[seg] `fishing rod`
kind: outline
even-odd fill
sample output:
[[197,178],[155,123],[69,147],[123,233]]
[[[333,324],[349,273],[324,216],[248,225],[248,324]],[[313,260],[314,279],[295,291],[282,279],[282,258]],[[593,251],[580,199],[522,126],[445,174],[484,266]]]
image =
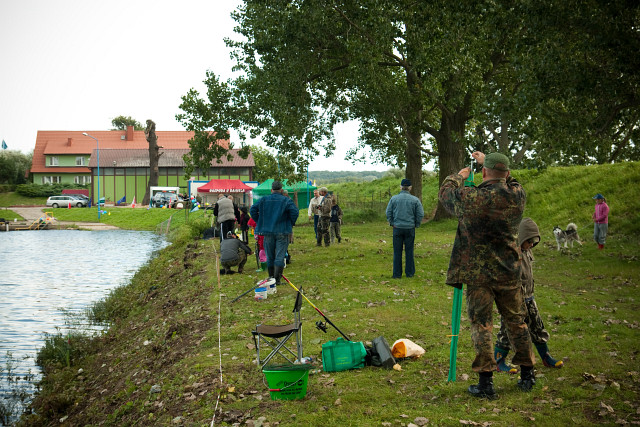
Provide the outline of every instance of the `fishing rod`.
[[[323,318],[328,323],[340,333],[347,341],[351,341],[324,313],[319,309],[297,288],[293,284],[290,280],[283,275],[282,278],[291,286],[304,297],[304,298]],[[318,328],[326,332],[326,327],[323,327],[317,324]]]

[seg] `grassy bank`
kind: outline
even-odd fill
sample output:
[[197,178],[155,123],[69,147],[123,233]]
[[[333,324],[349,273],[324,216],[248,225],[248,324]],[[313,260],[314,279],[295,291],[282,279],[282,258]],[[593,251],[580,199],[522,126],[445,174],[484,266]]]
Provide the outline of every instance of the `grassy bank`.
[[[638,265],[638,189],[625,183],[638,181],[638,164],[599,167],[552,169],[538,173],[520,172],[528,193],[527,215],[539,222],[543,240],[535,249],[536,300],[551,338],[549,344],[553,355],[566,361],[561,371],[537,365],[538,382],[532,393],[519,393],[514,375],[497,374],[495,380],[500,399],[490,402],[469,397],[465,389],[476,379],[469,368],[474,355],[464,309],[458,356],[458,381],[447,384],[452,289],[443,284],[456,227],[455,220],[425,223],[416,234],[416,277],[391,281],[391,229],[383,222],[347,221],[343,228],[344,242],[327,248],[315,248],[312,227],[301,223],[295,230],[295,242],[290,248],[293,262],[284,273],[352,340],[365,342],[382,335],[390,342],[407,337],[427,350],[421,359],[401,361],[402,371],[368,368],[336,373],[318,373],[310,376],[307,396],[301,401],[272,401],[256,364],[251,331],[257,323],[284,324],[291,321],[294,291],[282,285],[276,295],[258,303],[249,294],[231,305],[230,301],[266,275],[255,271],[255,259],[250,259],[244,274],[218,277],[215,258],[218,242],[193,240],[200,230],[182,228],[172,244],[138,272],[129,286],[119,288],[92,310],[96,317],[111,320],[109,331],[88,345],[76,343],[84,351],[68,363],[51,363],[34,404],[35,415],[22,418],[22,425],[61,425],[129,425],[210,425],[215,414],[215,425],[245,424],[250,420],[276,425],[353,426],[422,424],[424,417],[433,425],[579,425],[639,423],[640,364],[638,358],[640,319],[637,297],[640,272]],[[321,317],[305,302],[302,309],[304,353],[321,366],[321,344],[340,335],[330,327],[326,334],[313,327]],[[611,208],[610,233],[605,251],[597,251],[591,237],[592,195],[598,192],[604,193]],[[585,244],[566,251],[557,251],[551,228],[573,221]]]
[[5,218],[5,220],[10,221],[14,221],[12,220],[16,219],[19,221],[25,220],[22,216],[11,210],[6,208],[0,208],[0,217]]

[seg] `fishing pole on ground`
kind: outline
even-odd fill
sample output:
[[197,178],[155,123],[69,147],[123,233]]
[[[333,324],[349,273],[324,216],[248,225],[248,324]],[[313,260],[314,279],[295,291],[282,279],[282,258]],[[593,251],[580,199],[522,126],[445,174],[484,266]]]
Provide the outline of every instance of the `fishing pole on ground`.
[[258,283],[232,300],[230,303],[233,303],[245,295],[256,289],[261,286],[265,286],[269,281],[269,280],[273,280],[276,281],[272,278],[268,278],[263,280],[256,282]]
[[[462,297],[463,292],[462,288],[462,284],[460,284],[460,288],[456,287],[454,289],[452,307],[452,319],[451,326],[452,330],[451,335],[450,358],[450,365],[447,382],[451,382],[456,380],[457,347],[460,328]],[[474,178],[474,159],[471,162],[469,177],[464,182],[464,187],[475,187]]]
[[[305,300],[323,317],[325,321],[331,325],[337,331],[348,341],[351,341],[320,309],[319,309],[297,288],[292,284],[290,280],[283,275],[282,278],[295,290],[302,295]],[[327,332],[326,327],[321,321],[316,323],[317,328],[321,330],[326,333]]]

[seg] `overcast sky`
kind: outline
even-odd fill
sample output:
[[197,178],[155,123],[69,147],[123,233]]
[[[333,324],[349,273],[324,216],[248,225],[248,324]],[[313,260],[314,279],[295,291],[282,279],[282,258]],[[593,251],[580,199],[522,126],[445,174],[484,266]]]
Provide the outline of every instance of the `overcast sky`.
[[[130,116],[142,123],[149,119],[155,120],[158,130],[184,130],[175,119],[183,95],[192,87],[203,93],[205,73],[209,68],[225,80],[232,76],[232,61],[222,38],[235,36],[233,29],[235,23],[229,15],[240,3],[235,0],[185,0],[180,2],[161,0],[121,0],[99,1],[75,0],[0,0],[0,139],[5,140],[10,150],[19,150],[26,153],[34,148],[37,130],[105,130],[111,128],[111,120],[118,115]],[[345,151],[356,145],[357,127],[352,124],[338,128],[336,154],[330,158],[320,158],[313,161],[309,170],[387,170],[389,166],[352,164],[344,160]],[[232,133],[232,142],[238,143],[237,137]]]

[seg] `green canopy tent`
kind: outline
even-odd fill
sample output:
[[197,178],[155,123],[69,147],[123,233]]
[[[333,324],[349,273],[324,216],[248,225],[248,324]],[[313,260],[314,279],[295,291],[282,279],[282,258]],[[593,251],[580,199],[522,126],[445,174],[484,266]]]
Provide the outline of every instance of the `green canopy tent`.
[[[297,191],[297,200],[299,209],[308,207],[309,201],[313,196],[313,192],[317,187],[304,182],[300,182],[289,185],[287,180],[283,180],[283,189],[289,191],[289,197],[295,201],[295,197],[294,195]],[[271,194],[271,189],[274,179],[268,179],[256,187],[252,190],[254,202],[256,201],[261,197]]]

